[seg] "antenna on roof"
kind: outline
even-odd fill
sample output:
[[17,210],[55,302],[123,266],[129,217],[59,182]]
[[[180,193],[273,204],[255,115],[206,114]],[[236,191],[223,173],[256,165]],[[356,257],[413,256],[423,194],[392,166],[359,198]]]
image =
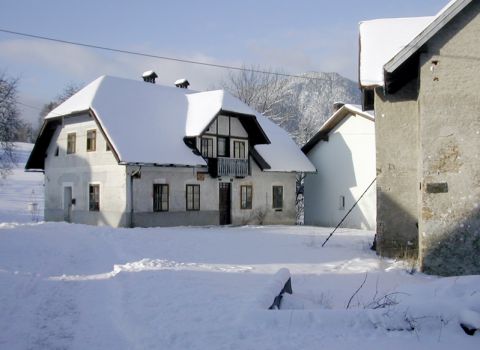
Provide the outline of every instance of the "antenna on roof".
[[145,71],[142,75],[142,77],[145,82],[147,82],[155,84],[155,80],[158,76],[157,75],[153,70],[148,70],[150,71]]

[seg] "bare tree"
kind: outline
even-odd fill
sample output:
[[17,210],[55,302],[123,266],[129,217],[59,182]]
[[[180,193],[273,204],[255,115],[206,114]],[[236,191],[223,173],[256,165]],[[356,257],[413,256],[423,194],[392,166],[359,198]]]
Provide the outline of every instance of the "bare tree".
[[[281,76],[281,72],[271,70],[253,66],[248,68],[244,66],[243,70],[229,73],[226,79],[221,83],[222,87],[258,112],[272,120],[277,124],[281,126],[288,122],[290,116],[286,114],[282,104],[283,97],[286,91],[285,79]],[[258,72],[261,71],[266,73]]]
[[8,175],[15,164],[14,143],[17,132],[20,125],[19,114],[17,106],[17,79],[9,78],[3,72],[0,76],[0,175],[3,179]]
[[41,110],[39,116],[37,130],[33,133],[37,136],[43,124],[44,119],[49,113],[66,100],[72,96],[80,90],[83,86],[83,84],[69,83],[63,90],[60,94],[56,96],[53,100],[45,104]]

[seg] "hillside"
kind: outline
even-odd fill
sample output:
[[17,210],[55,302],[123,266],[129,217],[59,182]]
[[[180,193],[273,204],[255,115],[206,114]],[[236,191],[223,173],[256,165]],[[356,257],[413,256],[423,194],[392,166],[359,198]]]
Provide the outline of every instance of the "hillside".
[[218,88],[223,88],[260,113],[268,117],[291,134],[300,147],[315,134],[323,123],[332,113],[334,101],[354,104],[360,103],[360,91],[356,83],[336,73],[309,72],[293,77],[285,77],[274,72],[270,74],[259,74],[252,70],[246,70],[232,75]]
[[282,103],[286,107],[286,112],[291,118],[284,126],[297,140],[298,145],[303,145],[318,129],[323,123],[332,114],[333,102],[340,102],[356,104],[360,104],[360,91],[356,83],[336,73],[307,72],[301,75],[316,79],[306,79],[292,78],[286,79],[286,88],[287,92],[284,97]]

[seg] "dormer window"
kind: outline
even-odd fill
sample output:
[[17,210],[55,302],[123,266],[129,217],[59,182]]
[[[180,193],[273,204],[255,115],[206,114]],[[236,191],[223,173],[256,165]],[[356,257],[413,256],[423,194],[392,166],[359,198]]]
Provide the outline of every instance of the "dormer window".
[[228,157],[228,143],[227,138],[223,137],[218,137],[217,142],[217,156],[220,157]]
[[234,158],[242,159],[246,158],[245,147],[245,142],[243,141],[235,141],[233,142],[234,150]]
[[213,150],[213,139],[211,138],[205,138],[205,137],[201,139],[201,152],[203,157],[208,158],[212,158],[214,157]]

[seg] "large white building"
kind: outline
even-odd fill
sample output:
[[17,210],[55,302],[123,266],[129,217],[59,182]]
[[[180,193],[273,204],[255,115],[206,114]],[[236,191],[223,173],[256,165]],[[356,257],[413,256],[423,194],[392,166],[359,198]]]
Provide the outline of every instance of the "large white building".
[[264,224],[291,224],[295,223],[296,176],[298,172],[314,172],[315,168],[298,148],[285,131],[223,90],[198,92],[182,88],[156,85],[153,78],[143,82],[107,76],[101,76],[48,114],[26,167],[29,171],[40,170],[45,172],[45,220],[116,226],[155,226],[263,223]]
[[[336,226],[365,191],[376,177],[375,152],[375,128],[373,112],[363,112],[360,106],[346,104],[339,107],[335,112],[322,126],[315,136],[304,145],[302,150],[319,171],[315,174],[308,174],[305,179],[304,190],[304,216],[305,224],[332,227]],[[376,186],[372,185],[344,221],[341,227],[376,230]]]

